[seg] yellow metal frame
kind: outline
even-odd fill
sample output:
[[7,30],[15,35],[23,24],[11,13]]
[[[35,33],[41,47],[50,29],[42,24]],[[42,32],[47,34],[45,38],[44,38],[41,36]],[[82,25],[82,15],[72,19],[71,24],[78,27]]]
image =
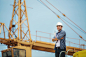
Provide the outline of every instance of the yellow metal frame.
[[[13,5],[13,13],[12,13],[12,18],[10,22],[11,24],[10,24],[10,27],[12,27],[12,22],[15,22],[15,25],[17,25],[19,27],[15,29],[15,31],[13,32],[11,30],[7,29],[7,28],[4,23],[0,23],[1,25],[0,33],[1,33],[2,27],[3,26],[3,31],[4,31],[4,26],[7,30],[8,31],[8,37],[9,37],[9,39],[5,38],[5,32],[4,32],[4,38],[0,38],[1,41],[0,42],[4,44],[8,45],[8,48],[10,48],[10,46],[16,46],[11,48],[15,48],[16,47],[20,49],[21,49],[21,47],[23,47],[26,48],[27,51],[29,50],[29,57],[33,57],[31,55],[32,53],[31,49],[32,49],[33,42],[31,38],[31,34],[30,34],[30,27],[29,27],[28,15],[27,15],[26,3],[25,0],[21,1],[21,0],[14,0],[14,5]],[[26,26],[27,30],[25,33],[22,28],[22,24],[24,24]],[[18,18],[18,21],[14,19],[14,16],[17,15]],[[25,37],[26,36],[28,38],[28,40],[23,40]],[[14,34],[17,33],[17,38],[14,37]],[[24,15],[25,17],[24,19],[22,19]],[[29,38],[28,36],[27,33],[29,33]],[[24,10],[21,8],[24,7]],[[28,46],[24,46],[24,45],[28,45]],[[27,21],[27,23],[24,22]],[[24,34],[24,36],[21,35]],[[18,8],[17,8],[18,7]],[[17,9],[16,9],[17,8]],[[22,45],[23,45],[23,46]],[[28,48],[27,48],[28,47]],[[28,57],[28,56],[27,57]]]
[[[12,57],[14,57],[14,55],[13,55],[13,49],[16,48],[16,49],[23,49],[26,50],[26,57],[31,57],[31,53],[30,53],[31,52],[31,48],[30,47],[26,47],[26,46],[15,46],[15,47],[12,47],[2,51],[2,54],[3,54],[3,52],[5,52],[11,50]],[[2,56],[3,56],[3,55]]]

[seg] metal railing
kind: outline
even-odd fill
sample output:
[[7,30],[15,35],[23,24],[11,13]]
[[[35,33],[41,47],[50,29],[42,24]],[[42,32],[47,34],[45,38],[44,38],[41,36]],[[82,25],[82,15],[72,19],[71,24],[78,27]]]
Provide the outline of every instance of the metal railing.
[[[36,42],[39,37],[41,42],[42,40],[41,41],[42,38],[49,39],[49,43],[52,43],[52,37],[50,36],[54,36],[54,34],[45,32],[40,31],[36,31],[36,35],[32,35],[31,33],[32,36],[36,36]],[[70,39],[71,39],[79,41],[80,42],[76,43],[66,40],[66,41],[69,45],[67,46],[70,46],[72,44],[79,45],[79,48],[83,47],[83,49],[86,49],[86,45],[84,44],[82,44],[80,43],[82,39],[75,38],[67,37],[65,38]],[[39,36],[38,37],[38,32],[41,33],[49,34],[49,37]]]
[[[61,51],[59,55],[59,57],[61,57],[61,55],[63,52],[67,54],[65,55],[69,55],[68,54],[69,51],[73,52],[74,51],[70,49],[66,52],[67,51]],[[67,57],[69,56],[65,56]]]

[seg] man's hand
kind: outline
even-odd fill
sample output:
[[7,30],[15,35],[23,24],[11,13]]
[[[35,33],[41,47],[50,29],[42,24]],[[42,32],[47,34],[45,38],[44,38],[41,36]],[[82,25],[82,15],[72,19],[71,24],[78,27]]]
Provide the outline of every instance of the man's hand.
[[[53,39],[51,40],[53,41],[57,41],[59,39],[55,38]],[[60,38],[63,39],[65,37]]]
[[53,39],[51,40],[53,41],[57,41],[59,39],[55,38]]

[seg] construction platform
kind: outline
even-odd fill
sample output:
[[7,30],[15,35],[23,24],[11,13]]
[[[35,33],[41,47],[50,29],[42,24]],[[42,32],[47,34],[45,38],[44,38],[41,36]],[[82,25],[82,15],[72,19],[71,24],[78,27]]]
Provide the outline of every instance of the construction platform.
[[[30,43],[27,41],[18,40],[14,39],[9,39],[11,40],[8,39],[0,38],[0,43],[2,43],[9,46],[17,46],[17,43],[20,43],[22,47],[23,46],[28,46],[32,45],[32,49],[37,50],[49,52],[55,53],[54,47],[56,45],[52,43],[50,43],[39,41],[34,41],[31,43]],[[72,55],[76,52],[79,51],[86,50],[86,49],[77,48],[77,47],[66,46],[66,51],[70,50],[74,50],[73,51],[69,51],[68,54],[68,55]]]

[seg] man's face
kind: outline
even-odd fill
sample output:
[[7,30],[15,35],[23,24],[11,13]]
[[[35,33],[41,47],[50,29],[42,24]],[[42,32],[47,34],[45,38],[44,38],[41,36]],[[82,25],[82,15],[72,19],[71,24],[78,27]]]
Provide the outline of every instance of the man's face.
[[62,30],[62,26],[58,25],[57,28],[58,31]]

